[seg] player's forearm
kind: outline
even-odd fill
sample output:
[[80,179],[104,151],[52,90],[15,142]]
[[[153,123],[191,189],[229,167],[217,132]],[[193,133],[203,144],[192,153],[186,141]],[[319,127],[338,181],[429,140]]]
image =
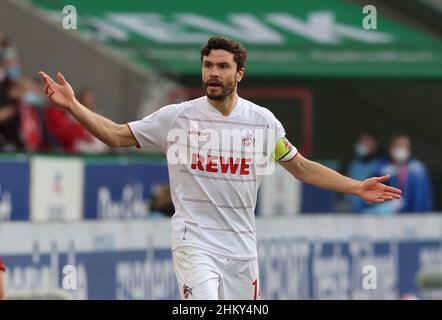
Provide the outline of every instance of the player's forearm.
[[336,192],[341,192],[343,193],[356,195],[360,187],[361,182],[342,175],[334,170],[313,161],[307,160],[303,164],[303,169],[298,171],[297,178],[305,182],[324,189]]
[[0,300],[6,299],[6,295],[5,282],[4,272],[0,270]]
[[123,143],[119,137],[119,132],[122,126],[88,109],[75,99],[74,100],[69,110],[76,120],[80,122],[90,133],[107,145],[112,147],[116,147],[123,146]]

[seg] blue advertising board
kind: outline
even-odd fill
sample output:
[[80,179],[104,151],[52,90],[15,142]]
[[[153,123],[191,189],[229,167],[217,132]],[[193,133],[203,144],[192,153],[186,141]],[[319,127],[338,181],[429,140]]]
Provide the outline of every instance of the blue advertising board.
[[[420,270],[420,256],[426,250],[440,250],[440,242],[436,241],[396,242],[397,248],[392,248],[392,243],[380,242],[373,242],[371,257],[351,252],[351,242],[321,242],[321,251],[315,252],[316,244],[308,243],[306,255],[291,254],[283,256],[270,248],[277,243],[262,242],[261,247],[260,263],[261,298],[267,299],[398,299],[408,294],[424,297],[417,286],[416,278]],[[78,252],[71,255],[66,252],[40,254],[37,261],[34,255],[5,255],[4,259],[9,271],[8,282],[11,288],[41,287],[50,286],[62,288],[63,276],[63,266],[73,264],[77,270],[77,288],[71,292],[76,299],[179,299],[179,292],[171,258],[170,248],[148,250],[126,250],[107,252]],[[359,269],[361,262],[373,264],[378,270],[376,287],[371,290],[362,287],[364,274]],[[278,241],[277,245],[290,246],[297,245],[290,241]]]
[[115,219],[138,218],[146,218],[148,211],[148,203],[151,198],[152,191],[152,187],[160,183],[168,183],[168,174],[167,165],[158,163],[156,164],[139,162],[118,164],[115,160],[113,163],[90,163],[86,161],[85,165],[84,186],[84,217],[87,219]]
[[[442,287],[434,291],[422,286],[422,276],[440,268],[442,264],[441,218],[432,216],[425,220],[400,217],[389,219],[345,218],[317,216],[297,219],[257,219],[258,227],[267,232],[258,232],[258,256],[260,275],[261,299],[401,299],[406,296],[415,296],[419,298],[442,298]],[[0,225],[0,234],[7,239],[20,231],[27,235],[10,243],[0,243],[0,249],[7,267],[7,282],[10,290],[49,288],[61,288],[77,299],[179,299],[179,292],[171,258],[170,237],[170,220],[159,221],[90,221],[66,225],[47,224],[10,226]],[[69,265],[76,268],[76,288],[72,291],[64,287],[64,268]]]
[[15,220],[29,220],[30,186],[30,167],[28,159],[24,158],[25,159],[7,160],[0,160],[0,221]]

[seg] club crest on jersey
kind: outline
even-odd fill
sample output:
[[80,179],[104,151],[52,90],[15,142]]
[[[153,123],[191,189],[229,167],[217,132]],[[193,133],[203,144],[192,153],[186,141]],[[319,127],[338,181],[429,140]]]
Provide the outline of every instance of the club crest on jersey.
[[255,139],[251,133],[246,133],[248,134],[244,137],[242,137],[242,145],[247,146],[245,147],[252,145],[256,144],[255,143]]
[[291,150],[293,146],[292,145],[287,138],[284,137],[284,146],[286,150]]
[[184,299],[188,299],[192,294],[192,288],[188,286],[185,283],[183,286],[183,295]]

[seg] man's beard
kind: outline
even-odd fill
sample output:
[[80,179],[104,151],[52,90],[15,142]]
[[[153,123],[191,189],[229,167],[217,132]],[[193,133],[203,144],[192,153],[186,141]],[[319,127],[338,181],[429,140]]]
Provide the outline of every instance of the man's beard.
[[220,82],[217,83],[220,85],[221,93],[217,94],[209,94],[208,90],[209,84],[208,86],[209,81],[205,82],[203,82],[203,87],[206,92],[208,98],[212,100],[221,101],[223,101],[234,92],[236,86],[236,82],[227,82],[225,85]]

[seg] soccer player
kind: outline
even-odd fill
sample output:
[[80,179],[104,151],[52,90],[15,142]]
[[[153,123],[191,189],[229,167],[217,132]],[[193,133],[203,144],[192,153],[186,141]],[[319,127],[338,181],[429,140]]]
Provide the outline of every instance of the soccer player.
[[258,188],[265,174],[271,173],[272,164],[278,162],[295,177],[307,183],[333,191],[356,195],[370,202],[381,202],[400,198],[400,190],[382,184],[390,177],[375,177],[361,181],[353,180],[317,163],[304,158],[286,138],[284,128],[270,111],[238,96],[237,87],[244,75],[247,51],[239,42],[220,36],[210,38],[201,50],[202,80],[206,95],[190,101],[165,106],[141,120],[123,124],[117,124],[87,109],[76,100],[73,90],[61,73],[57,73],[58,83],[43,72],[39,72],[45,83],[46,94],[57,105],[67,110],[95,136],[111,147],[134,146],[151,150],[163,150],[167,156],[172,197],[176,212],[172,218],[172,239],[173,261],[182,299],[259,299],[259,283],[254,209],[256,204]]
[[3,261],[1,255],[0,257],[0,300],[2,300],[6,299],[6,295],[5,280],[5,274],[6,268]]

